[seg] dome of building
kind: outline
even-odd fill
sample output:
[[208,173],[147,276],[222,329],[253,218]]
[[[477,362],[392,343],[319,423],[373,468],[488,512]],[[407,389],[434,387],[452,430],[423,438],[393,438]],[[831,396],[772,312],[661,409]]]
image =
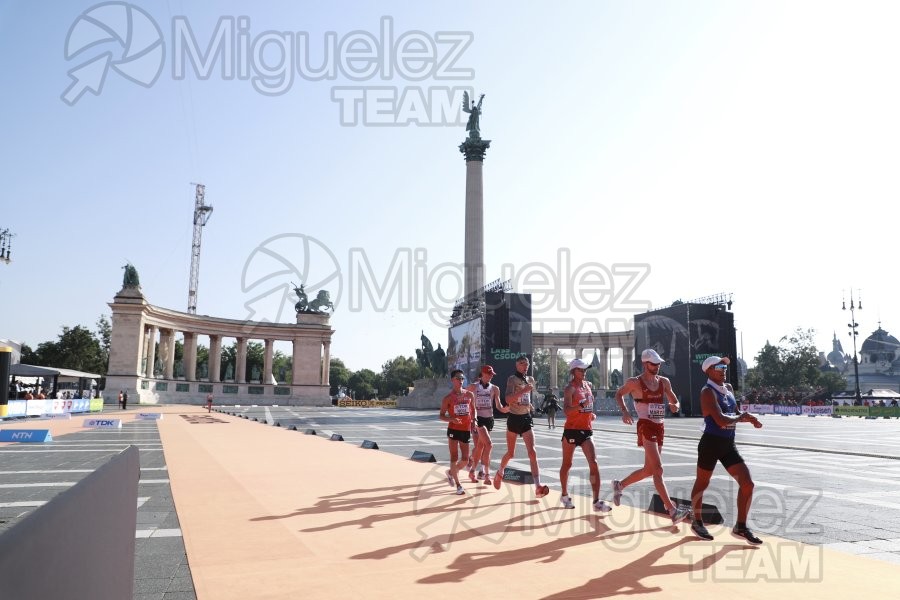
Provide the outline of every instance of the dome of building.
[[863,343],[861,349],[861,353],[867,356],[870,362],[885,361],[889,363],[894,361],[900,353],[900,342],[879,326],[877,330],[870,335]]
[[843,369],[848,360],[843,351],[842,346],[835,333],[833,333],[833,349],[826,357],[829,364],[839,369]]

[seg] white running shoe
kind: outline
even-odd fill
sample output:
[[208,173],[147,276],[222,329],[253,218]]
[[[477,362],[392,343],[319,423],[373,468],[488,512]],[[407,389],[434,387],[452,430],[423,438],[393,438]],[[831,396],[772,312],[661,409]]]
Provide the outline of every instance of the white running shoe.
[[563,495],[560,499],[561,504],[563,508],[570,509],[574,509],[575,506],[571,499],[569,495]]
[[603,500],[599,500],[593,504],[594,510],[598,512],[610,512],[613,508],[607,504]]
[[451,472],[450,470],[446,470],[446,475],[448,482],[451,487],[455,487],[456,485]]
[[457,486],[456,493],[456,495],[465,495],[465,491],[463,487],[460,485],[461,486]]

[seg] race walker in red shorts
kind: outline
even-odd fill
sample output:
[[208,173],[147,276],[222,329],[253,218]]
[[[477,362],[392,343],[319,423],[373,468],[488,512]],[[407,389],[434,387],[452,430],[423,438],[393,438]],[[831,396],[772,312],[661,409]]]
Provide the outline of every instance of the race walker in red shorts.
[[672,502],[663,478],[663,469],[661,457],[664,435],[664,421],[667,401],[672,414],[680,411],[680,404],[672,389],[669,379],[659,375],[660,366],[664,361],[654,349],[647,349],[642,352],[643,371],[639,376],[628,379],[622,387],[617,390],[615,399],[622,413],[622,421],[630,426],[634,421],[625,403],[624,396],[631,395],[638,418],[637,427],[637,444],[644,449],[645,459],[643,467],[633,472],[622,480],[613,480],[613,501],[616,506],[620,505],[621,497],[625,488],[648,477],[652,477],[656,489],[674,524],[689,518],[691,512],[688,506],[677,506]]

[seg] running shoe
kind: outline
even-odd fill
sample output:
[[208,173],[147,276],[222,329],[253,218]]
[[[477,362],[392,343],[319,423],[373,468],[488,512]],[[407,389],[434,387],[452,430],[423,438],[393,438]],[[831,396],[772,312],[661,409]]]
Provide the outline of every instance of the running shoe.
[[622,498],[623,490],[620,480],[613,480],[612,484],[613,486],[613,502],[615,506],[620,506],[621,496]]
[[746,526],[740,527],[735,526],[732,531],[732,535],[738,538],[743,539],[749,543],[755,545],[759,545],[763,543],[762,540],[755,536]]
[[713,540],[714,536],[710,534],[704,525],[701,521],[693,520],[691,527],[692,532],[698,537],[704,540]]
[[485,472],[483,478],[483,484],[486,485],[491,485],[492,483],[492,479],[489,473]]
[[473,483],[477,483],[477,479],[474,471],[470,470],[468,473],[470,481]]
[[593,503],[593,509],[598,512],[610,512],[613,508],[602,500],[598,500]]
[[493,485],[495,489],[499,490],[501,486],[502,480],[502,471],[498,471],[495,475],[493,481]]
[[574,509],[575,506],[571,499],[569,495],[563,495],[560,499],[561,504],[563,508],[570,509]]
[[446,470],[446,475],[449,485],[452,487],[456,486],[456,484],[453,478],[452,474],[450,470]]
[[542,498],[549,494],[549,487],[545,485],[536,486],[535,494],[537,498]]
[[460,485],[461,486],[457,486],[456,493],[456,495],[463,495],[466,493],[465,492],[464,488]]
[[688,519],[692,515],[692,511],[690,507],[683,505],[675,505],[669,515],[674,525],[680,522]]
[[482,479],[485,477],[485,473],[483,469],[480,469],[478,472],[478,479]]

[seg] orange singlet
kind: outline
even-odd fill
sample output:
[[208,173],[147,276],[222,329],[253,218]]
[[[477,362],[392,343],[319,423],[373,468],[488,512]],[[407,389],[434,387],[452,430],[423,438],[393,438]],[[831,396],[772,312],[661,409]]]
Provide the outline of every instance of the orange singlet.
[[470,413],[470,398],[464,389],[458,393],[453,393],[454,397],[451,403],[450,411],[453,417],[460,420],[460,422],[455,422],[451,421],[448,425],[450,429],[465,431],[469,431],[471,427],[472,417]]
[[567,386],[567,390],[572,388],[572,400],[578,412],[567,414],[564,429],[581,430],[592,430],[592,423],[594,399],[590,386],[585,382],[579,387],[574,387],[571,383]]

